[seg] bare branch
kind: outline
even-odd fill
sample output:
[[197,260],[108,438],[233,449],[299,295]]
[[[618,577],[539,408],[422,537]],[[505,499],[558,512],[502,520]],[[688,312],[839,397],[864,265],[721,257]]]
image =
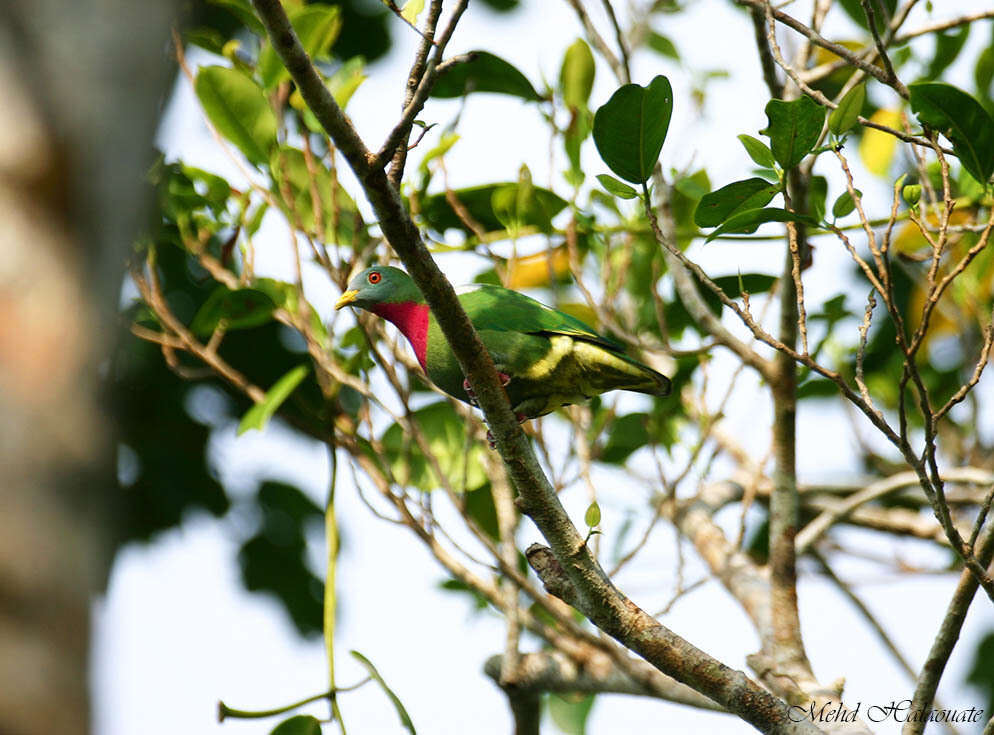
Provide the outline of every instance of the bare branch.
[[[816,544],[833,525],[844,519],[855,510],[863,505],[878,500],[894,492],[910,486],[918,485],[919,477],[917,473],[908,471],[900,473],[871,484],[861,491],[854,493],[831,509],[823,512],[803,528],[797,535],[796,546],[798,555],[806,553]],[[943,480],[947,482],[966,483],[981,485],[994,484],[994,473],[978,468],[956,468],[943,473]]]
[[625,79],[626,73],[625,67],[619,60],[599,32],[587,13],[582,0],[566,0],[573,9],[584,28],[586,34],[591,43],[595,47],[611,68],[616,78],[620,80]]
[[[635,680],[615,667],[609,660],[593,661],[582,667],[559,651],[526,654],[521,657],[518,677],[514,685],[517,690],[539,693],[549,692],[566,693],[612,693],[649,696],[712,711],[725,711],[711,700],[641,662],[634,661],[634,665],[644,669],[645,677],[640,680]],[[485,662],[484,671],[497,682],[505,665],[500,656],[493,656]]]
[[629,54],[626,41],[613,7],[611,0],[601,0],[614,32],[621,56],[621,66],[623,75],[620,81],[624,84],[631,83],[631,75]]
[[884,71],[856,55],[845,47],[829,41],[809,27],[782,11],[774,9],[770,6],[769,0],[735,0],[737,4],[760,9],[766,11],[768,7],[774,19],[798,32],[814,44],[831,52],[843,59],[851,65],[859,69],[888,86],[893,86]]
[[[933,706],[935,693],[950,655],[958,640],[965,617],[978,588],[978,578],[968,569],[964,569],[918,679],[909,713],[925,713]],[[990,524],[984,533],[976,550],[976,556],[979,563],[986,568],[994,556],[994,524]],[[923,733],[927,717],[909,717],[902,731],[903,735],[919,735]]]
[[897,78],[892,64],[887,54],[885,42],[881,37],[878,29],[875,11],[870,0],[860,0],[860,4],[866,17],[868,26],[875,43],[878,55],[882,62],[888,79],[886,83],[893,87],[903,98],[908,99],[910,94],[904,84]]

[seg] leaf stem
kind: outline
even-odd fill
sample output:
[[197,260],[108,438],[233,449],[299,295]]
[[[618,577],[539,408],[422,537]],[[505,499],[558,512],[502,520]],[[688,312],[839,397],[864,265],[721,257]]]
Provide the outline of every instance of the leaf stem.
[[271,717],[297,709],[307,704],[327,698],[333,699],[338,693],[356,690],[370,681],[371,677],[367,676],[355,684],[326,691],[287,705],[267,710],[252,711],[235,709],[227,706],[223,701],[218,701],[218,721],[223,722],[226,718],[247,719],[257,719]]

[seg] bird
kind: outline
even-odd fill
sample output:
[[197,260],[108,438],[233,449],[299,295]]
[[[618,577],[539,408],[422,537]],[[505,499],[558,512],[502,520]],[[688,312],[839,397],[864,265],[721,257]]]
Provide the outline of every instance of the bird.
[[[567,405],[578,404],[604,392],[619,389],[657,396],[667,396],[672,386],[668,377],[627,355],[621,345],[603,336],[582,321],[519,292],[491,284],[474,284],[456,289],[457,296],[494,363],[518,422],[543,416]],[[355,275],[334,306],[337,311],[348,305],[365,310],[393,323],[407,339],[427,377],[441,390],[456,399],[475,405],[475,398],[451,349],[417,285],[406,272],[393,266],[375,265]]]

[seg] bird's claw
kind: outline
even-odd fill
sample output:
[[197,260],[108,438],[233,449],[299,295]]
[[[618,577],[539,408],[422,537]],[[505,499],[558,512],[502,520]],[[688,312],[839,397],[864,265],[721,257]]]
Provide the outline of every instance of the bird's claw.
[[[488,442],[488,446],[490,450],[496,450],[496,440],[490,429],[488,428],[486,437]],[[521,413],[515,413],[515,416],[519,424],[523,424],[529,418]]]
[[[480,407],[474,391],[469,383],[468,379],[464,379],[463,384],[463,388],[467,395],[470,404],[475,407]],[[498,371],[498,376],[502,387],[506,387],[512,378],[503,372]]]
[[468,379],[464,379],[463,384],[463,388],[467,395],[469,403],[474,407],[478,407],[479,405],[474,391],[469,383]]

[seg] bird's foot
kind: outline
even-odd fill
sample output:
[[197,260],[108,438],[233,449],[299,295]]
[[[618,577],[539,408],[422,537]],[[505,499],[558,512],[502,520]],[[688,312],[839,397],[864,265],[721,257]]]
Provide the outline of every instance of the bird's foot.
[[[470,404],[475,407],[479,406],[476,396],[467,378],[463,380],[463,388],[467,395]],[[503,372],[498,371],[498,377],[501,383],[502,387],[506,387],[512,378]]]
[[[496,450],[496,441],[494,436],[488,427],[487,433],[487,437],[488,445],[491,450]],[[529,418],[521,413],[515,413],[515,416],[519,424],[523,423]]]

